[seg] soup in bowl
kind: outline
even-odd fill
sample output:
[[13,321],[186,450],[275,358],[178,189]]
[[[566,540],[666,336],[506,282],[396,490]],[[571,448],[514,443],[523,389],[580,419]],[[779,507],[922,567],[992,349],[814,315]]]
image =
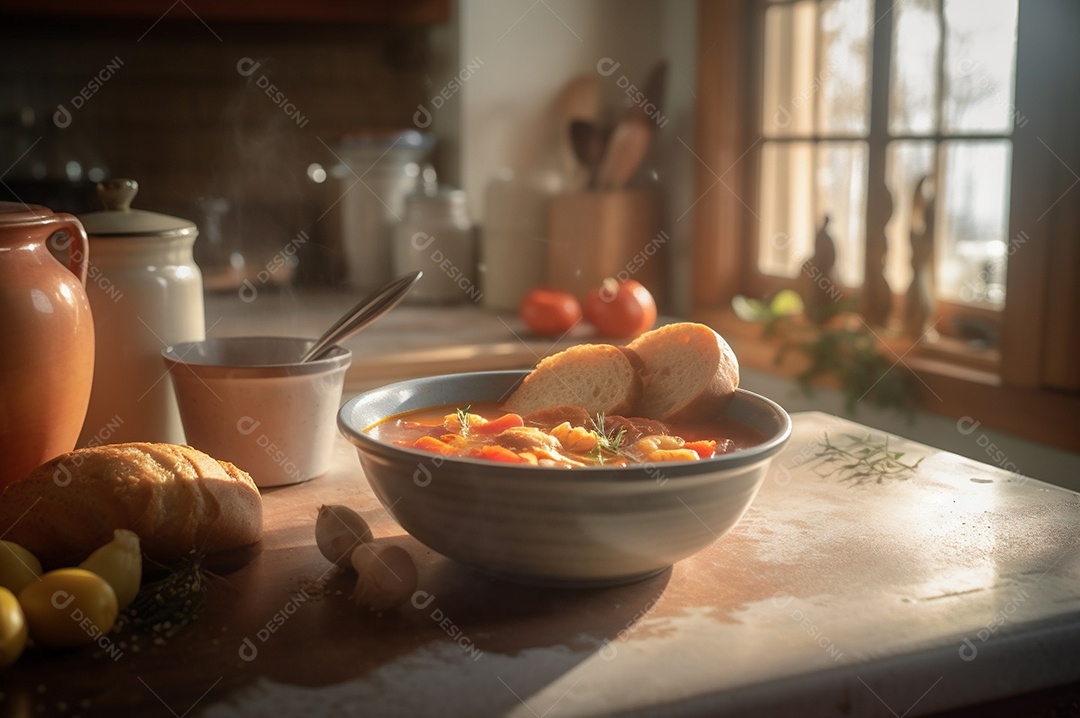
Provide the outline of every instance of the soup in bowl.
[[[574,586],[612,585],[646,578],[713,543],[735,524],[750,505],[766,475],[771,459],[783,448],[792,430],[789,416],[777,403],[751,392],[737,389],[720,416],[685,424],[666,424],[636,417],[553,415],[540,418],[501,411],[500,405],[529,372],[501,371],[458,374],[409,380],[369,391],[350,400],[339,410],[338,428],[357,449],[363,471],[376,496],[406,531],[433,550],[489,574],[522,582]],[[576,433],[581,444],[560,437],[562,424],[587,431]]]

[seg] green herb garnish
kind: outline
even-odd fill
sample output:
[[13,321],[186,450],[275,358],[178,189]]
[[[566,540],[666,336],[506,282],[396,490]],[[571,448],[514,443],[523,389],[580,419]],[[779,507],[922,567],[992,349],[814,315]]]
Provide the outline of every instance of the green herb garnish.
[[456,409],[456,415],[460,425],[460,435],[467,438],[470,426],[470,417],[469,410],[471,409],[471,405],[465,407],[465,409]]
[[[874,481],[880,484],[887,480],[905,480],[912,477],[925,456],[912,463],[904,463],[901,459],[905,456],[905,452],[890,450],[888,435],[882,440],[868,433],[863,437],[846,434],[842,435],[849,441],[845,447],[831,441],[825,432],[823,448],[815,455],[819,460],[817,466],[830,470],[839,470],[841,481],[850,481],[857,485]],[[818,474],[825,475],[820,469]]]
[[621,427],[617,430],[608,430],[605,425],[606,421],[605,415],[601,412],[591,419],[593,429],[597,435],[597,443],[592,452],[592,458],[600,465],[604,465],[605,452],[612,455],[619,455],[621,451],[621,445],[626,433],[626,427]]

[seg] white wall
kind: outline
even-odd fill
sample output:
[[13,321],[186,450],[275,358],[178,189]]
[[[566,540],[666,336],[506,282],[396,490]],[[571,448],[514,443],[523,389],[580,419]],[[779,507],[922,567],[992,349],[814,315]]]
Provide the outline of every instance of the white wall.
[[[681,142],[693,147],[693,123],[696,1],[644,0],[460,0],[454,4],[453,20],[433,33],[434,67],[438,68],[429,83],[431,97],[461,81],[449,100],[436,100],[432,127],[441,143],[437,156],[443,180],[467,190],[472,218],[482,224],[484,190],[495,172],[505,168],[521,175],[558,169],[559,124],[555,112],[556,97],[568,80],[582,73],[599,78],[605,106],[616,110],[627,100],[618,83],[624,77],[640,85],[656,62],[664,57],[670,62],[664,112],[669,121],[659,133],[645,166],[655,168],[665,203],[667,220],[661,224],[672,240],[670,308],[684,312],[689,306],[687,249],[691,214],[674,223],[692,203],[692,155]],[[606,57],[620,64],[617,70],[606,78],[597,71],[597,64]]]

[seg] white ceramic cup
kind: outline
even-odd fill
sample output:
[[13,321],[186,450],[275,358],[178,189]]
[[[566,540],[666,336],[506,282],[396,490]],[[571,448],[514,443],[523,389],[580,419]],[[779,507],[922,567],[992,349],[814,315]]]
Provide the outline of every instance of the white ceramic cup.
[[228,461],[250,474],[259,488],[299,483],[326,473],[330,467],[336,430],[336,415],[341,399],[345,373],[352,359],[350,350],[336,346],[327,358],[302,364],[298,360],[313,342],[307,339],[276,337],[237,337],[176,344],[162,351],[175,391],[188,444],[218,459]]

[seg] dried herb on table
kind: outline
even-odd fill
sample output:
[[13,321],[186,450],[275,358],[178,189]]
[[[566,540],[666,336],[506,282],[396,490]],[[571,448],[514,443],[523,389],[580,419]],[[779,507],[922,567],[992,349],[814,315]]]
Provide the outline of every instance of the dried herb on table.
[[906,463],[900,460],[905,456],[905,452],[890,449],[888,435],[880,439],[869,433],[862,437],[846,434],[842,435],[849,441],[844,446],[830,441],[828,433],[824,433],[824,446],[815,456],[818,460],[814,467],[820,475],[824,475],[823,470],[839,472],[840,480],[859,485],[872,482],[883,483],[887,480],[906,480],[912,477],[925,457],[921,457],[913,463]]
[[116,630],[152,636],[156,644],[172,636],[180,629],[197,618],[205,599],[208,573],[202,566],[203,556],[193,551],[165,578],[144,585],[133,602],[121,615]]

